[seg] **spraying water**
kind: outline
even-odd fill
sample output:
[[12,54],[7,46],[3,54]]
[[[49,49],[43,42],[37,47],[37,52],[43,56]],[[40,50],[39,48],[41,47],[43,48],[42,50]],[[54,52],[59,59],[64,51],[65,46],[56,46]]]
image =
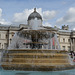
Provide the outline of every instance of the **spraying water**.
[[[16,33],[11,42],[10,47],[9,45],[8,49],[35,49],[33,48],[37,49],[60,49],[59,43],[58,42],[57,35],[53,33],[45,31],[39,30],[23,30],[21,31]],[[57,45],[57,48],[56,47]]]

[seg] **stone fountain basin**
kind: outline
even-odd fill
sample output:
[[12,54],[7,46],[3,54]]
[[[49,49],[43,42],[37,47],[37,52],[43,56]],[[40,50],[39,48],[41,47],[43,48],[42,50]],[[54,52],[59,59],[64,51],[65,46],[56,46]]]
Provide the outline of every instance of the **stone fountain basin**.
[[20,49],[18,50],[7,50],[8,52],[5,51],[5,53],[3,53],[3,56],[1,60],[2,60],[1,67],[2,65],[3,69],[8,70],[14,70],[29,71],[49,71],[64,70],[71,69],[75,68],[75,65],[70,63],[73,62],[68,58],[70,58],[67,51],[57,50],[45,50],[37,49],[39,50],[33,49]]

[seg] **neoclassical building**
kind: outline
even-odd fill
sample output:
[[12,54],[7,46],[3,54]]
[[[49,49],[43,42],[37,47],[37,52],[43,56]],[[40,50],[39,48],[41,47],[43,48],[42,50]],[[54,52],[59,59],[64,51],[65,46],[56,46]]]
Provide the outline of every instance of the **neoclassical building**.
[[[22,29],[37,29],[35,28],[39,29],[43,28],[44,30],[44,28],[48,30],[55,31],[57,34],[58,39],[60,46],[61,50],[68,50],[66,51],[74,50],[75,52],[75,31],[71,30],[69,30],[69,26],[67,25],[66,27],[65,25],[61,27],[63,28],[60,29],[56,27],[47,27],[42,25],[42,19],[41,15],[37,12],[36,13],[36,9],[34,9],[34,12],[30,14],[27,21],[28,21],[28,24],[21,24],[18,26],[10,25],[8,26],[0,24],[0,49],[2,50],[3,49],[7,49],[8,47],[11,43],[13,37],[15,33],[21,30]],[[39,22],[39,26],[37,28],[37,26]],[[36,23],[36,27],[35,25]]]

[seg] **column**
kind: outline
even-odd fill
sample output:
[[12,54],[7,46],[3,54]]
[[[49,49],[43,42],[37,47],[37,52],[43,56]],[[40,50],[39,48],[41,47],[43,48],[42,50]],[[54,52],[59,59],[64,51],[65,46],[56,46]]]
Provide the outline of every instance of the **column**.
[[74,52],[74,37],[73,39],[73,46],[72,44],[73,48],[72,48]]
[[72,50],[72,40],[74,39],[71,39],[71,52]]
[[50,37],[51,37],[50,41],[51,45],[51,50],[52,48],[52,33],[50,33]]
[[75,39],[74,37],[73,48],[74,46],[74,52],[75,50]]

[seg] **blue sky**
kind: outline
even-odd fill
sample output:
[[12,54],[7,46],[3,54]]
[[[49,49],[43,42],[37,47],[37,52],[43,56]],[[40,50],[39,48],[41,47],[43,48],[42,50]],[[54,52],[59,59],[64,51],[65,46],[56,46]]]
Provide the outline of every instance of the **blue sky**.
[[[16,12],[18,14],[19,13],[23,14],[22,13],[24,14],[25,10],[26,9],[30,10],[34,8],[35,7],[39,10],[40,7],[44,16],[45,14],[44,22],[49,25],[50,23],[50,26],[54,26],[55,25],[59,27],[60,27],[65,24],[68,25],[66,24],[70,25],[70,26],[72,30],[75,26],[74,25],[74,20],[73,22],[75,14],[73,17],[73,15],[75,11],[74,12],[75,6],[75,0],[0,0],[0,8],[2,11],[0,21],[0,22],[4,23],[2,21],[4,20],[5,23],[3,24],[7,23],[8,24],[12,23],[10,24],[20,24],[20,20],[19,23],[15,21],[14,20],[18,18],[19,16],[19,14],[17,18],[15,18],[14,14],[15,16]],[[47,20],[47,14],[50,16],[50,13],[52,14],[51,10],[52,11],[53,11],[57,14],[53,14],[56,15],[51,18],[52,17],[49,17]],[[72,11],[72,12],[71,14],[71,10],[70,12],[71,8],[73,8]],[[71,22],[70,18],[73,19]],[[22,20],[21,24],[23,22]],[[48,11],[50,12],[46,12],[47,11]],[[20,16],[22,19],[21,15]],[[72,16],[70,15],[72,14]],[[71,17],[68,17],[69,16]]]

